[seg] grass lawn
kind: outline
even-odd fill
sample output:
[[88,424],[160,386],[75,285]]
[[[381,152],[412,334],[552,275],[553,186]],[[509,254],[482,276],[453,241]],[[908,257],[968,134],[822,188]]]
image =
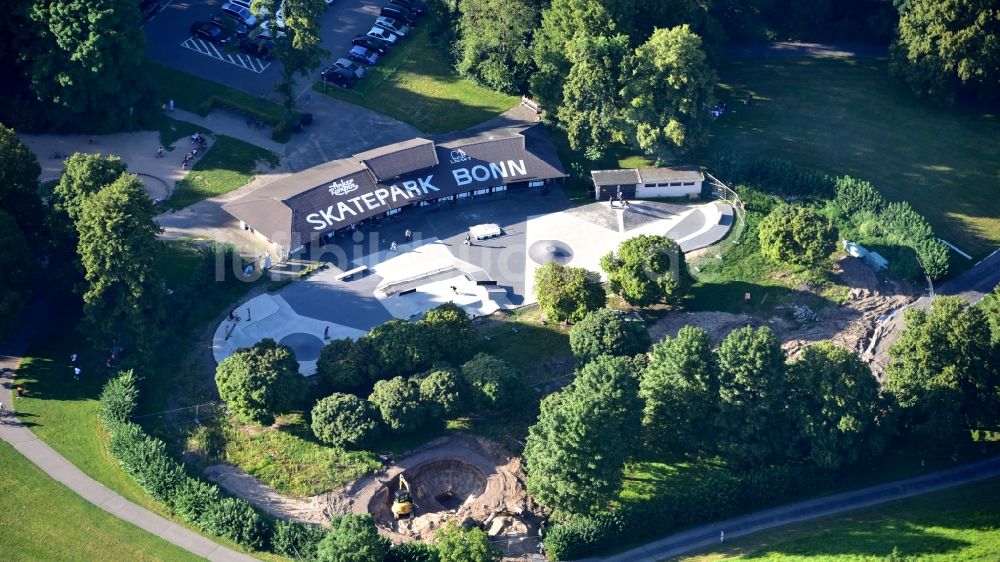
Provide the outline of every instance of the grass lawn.
[[714,562],[724,560],[750,560],[772,562],[852,562],[866,560],[884,560],[896,550],[901,559],[926,562],[963,561],[994,561],[1000,559],[1000,479],[993,479],[848,513],[782,527],[728,542],[723,548],[714,548],[696,555],[680,557],[686,562]]
[[280,105],[246,92],[225,86],[217,82],[209,80],[175,69],[155,63],[150,63],[149,69],[163,105],[169,100],[173,99],[176,107],[205,116],[212,108],[212,100],[217,98],[262,115],[269,121],[275,123],[283,117],[283,110]]
[[381,463],[372,453],[361,451],[346,451],[327,446],[317,442],[301,414],[292,414],[279,419],[275,426],[267,428],[240,426],[226,426],[223,430],[225,438],[224,460],[243,469],[262,482],[284,494],[299,497],[314,495],[340,487],[380,467]]
[[0,441],[0,465],[4,466],[0,474],[0,527],[4,535],[3,559],[10,561],[28,560],[65,561],[94,560],[127,562],[151,560],[199,560],[199,557],[117,518],[88,502],[43,472],[5,442]]
[[[1000,201],[995,196],[1000,187],[1000,115],[934,107],[914,98],[908,90],[887,75],[885,60],[774,58],[770,59],[725,61],[719,68],[721,97],[730,101],[730,112],[714,124],[710,143],[703,156],[724,151],[778,157],[835,174],[847,174],[873,182],[889,200],[906,200],[929,219],[937,234],[975,257],[985,255],[1000,244]],[[750,93],[754,95],[754,104],[748,107],[736,102]]]
[[459,77],[445,56],[448,46],[435,43],[424,27],[414,31],[380,63],[368,71],[368,75],[349,90],[317,82],[315,89],[332,97],[362,106],[410,124],[426,134],[435,134],[468,128],[508,110],[519,102],[518,97],[498,93]]
[[267,150],[224,135],[217,135],[215,142],[204,156],[196,162],[185,178],[177,183],[176,190],[162,205],[167,209],[181,209],[206,198],[226,193],[242,187],[254,179],[260,162],[265,161],[273,167],[278,164],[278,156]]

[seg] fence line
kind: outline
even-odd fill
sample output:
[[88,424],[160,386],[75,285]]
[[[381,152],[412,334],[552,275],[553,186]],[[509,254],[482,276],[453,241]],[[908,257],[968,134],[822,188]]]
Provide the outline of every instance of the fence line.
[[715,244],[695,251],[687,259],[690,273],[697,279],[701,266],[710,261],[722,259],[725,254],[734,246],[738,245],[746,228],[746,213],[744,203],[737,193],[723,182],[706,171],[705,173],[706,179],[704,186],[708,197],[727,203],[732,209],[734,222],[729,233],[720,241]]

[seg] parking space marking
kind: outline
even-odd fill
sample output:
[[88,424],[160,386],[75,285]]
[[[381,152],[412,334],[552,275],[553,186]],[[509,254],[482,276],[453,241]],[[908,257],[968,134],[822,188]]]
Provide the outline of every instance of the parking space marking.
[[263,60],[259,58],[248,55],[240,54],[231,54],[220,51],[214,44],[192,36],[181,43],[181,46],[212,58],[228,63],[259,74],[262,73],[270,66],[271,62]]

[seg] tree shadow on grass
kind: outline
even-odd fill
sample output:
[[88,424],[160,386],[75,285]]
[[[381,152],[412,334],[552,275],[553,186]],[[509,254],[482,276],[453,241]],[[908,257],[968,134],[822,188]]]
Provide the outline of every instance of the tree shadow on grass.
[[847,556],[884,558],[890,556],[895,549],[902,558],[921,555],[954,553],[973,544],[967,541],[951,538],[909,522],[887,520],[878,522],[860,521],[855,528],[833,530],[798,539],[744,556],[746,560],[769,559],[774,555],[811,557],[820,556]]

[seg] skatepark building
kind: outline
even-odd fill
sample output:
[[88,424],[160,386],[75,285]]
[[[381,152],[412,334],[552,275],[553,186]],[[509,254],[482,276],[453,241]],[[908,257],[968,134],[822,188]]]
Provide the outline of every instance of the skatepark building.
[[224,205],[224,209],[241,222],[241,227],[268,241],[281,260],[304,249],[307,245],[323,238],[351,232],[363,225],[396,215],[408,207],[451,204],[519,189],[542,189],[550,183],[562,181],[566,174],[541,124],[525,127],[513,127],[457,133],[438,137],[434,140],[416,138],[355,154],[351,157],[328,162],[284,178]]
[[625,199],[640,199],[682,197],[696,198],[701,194],[704,174],[700,168],[695,166],[679,166],[674,167],[607,170],[596,170],[591,172],[593,183],[593,192],[596,200],[605,200],[621,197]]

